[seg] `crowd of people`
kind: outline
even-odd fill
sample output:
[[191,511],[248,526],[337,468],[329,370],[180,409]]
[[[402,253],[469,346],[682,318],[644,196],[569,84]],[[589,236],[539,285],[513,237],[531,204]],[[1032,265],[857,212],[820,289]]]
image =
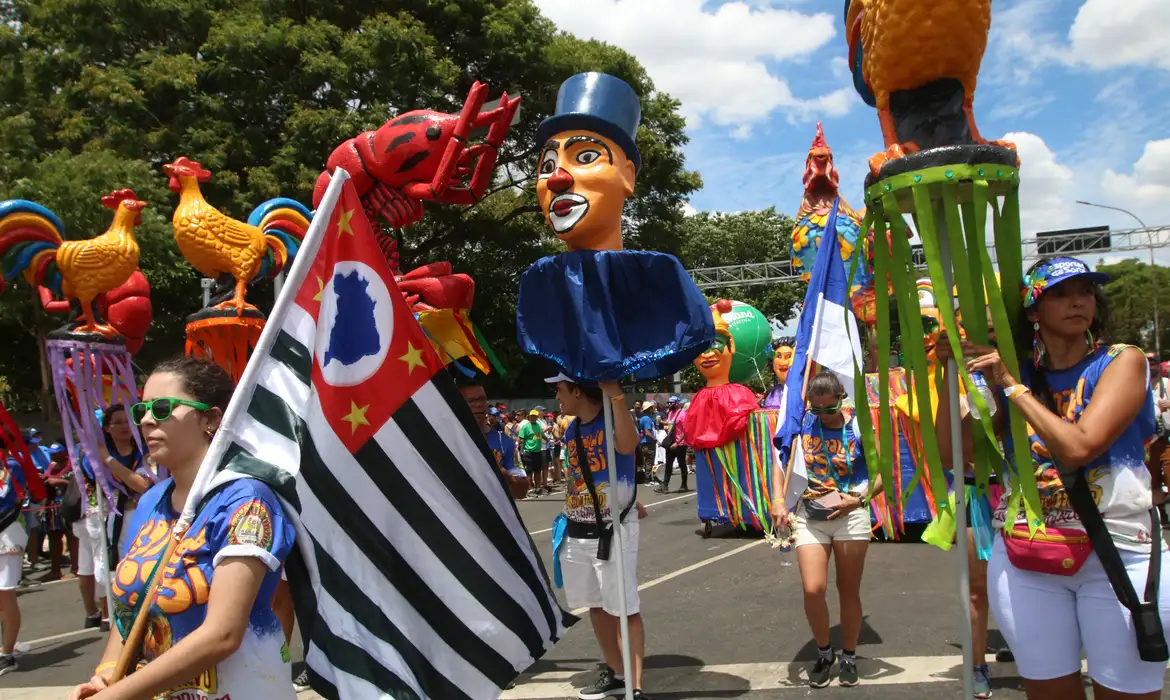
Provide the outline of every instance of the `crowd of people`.
[[[1158,362],[1132,346],[1102,344],[1109,313],[1100,288],[1105,278],[1074,259],[1043,260],[1029,271],[1020,377],[1007,370],[992,332],[987,346],[960,340],[967,371],[981,373],[991,388],[991,424],[1006,461],[995,466],[994,499],[968,498],[976,698],[991,697],[990,676],[984,658],[990,616],[999,624],[1031,700],[1083,699],[1082,649],[1097,699],[1158,698],[1167,664],[1156,660],[1156,643],[1170,623],[1170,600],[1160,570],[1170,563],[1162,536],[1166,452],[1170,393]],[[77,577],[86,628],[127,621],[146,579],[138,574],[154,567],[232,393],[231,379],[217,365],[185,357],[162,364],[147,380],[141,403],[103,413],[100,456],[115,480],[116,514],[102,519],[93,467],[83,458],[73,465],[60,440],[45,445],[36,430],[24,434],[49,496],[42,502],[17,502],[24,474],[11,457],[0,462],[8,472],[0,485],[0,675],[13,671],[20,617],[15,591],[27,571],[46,580]],[[547,379],[559,407],[516,411],[490,404],[483,386],[467,382],[460,388],[515,499],[564,491],[565,507],[554,525],[554,574],[570,608],[586,608],[605,667],[579,697],[594,700],[622,694],[628,685],[641,700],[645,629],[638,592],[639,482],[667,491],[677,466],[685,492],[691,455],[683,428],[687,403],[680,399],[628,402],[617,382],[586,385],[561,374]],[[137,668],[109,697],[154,697],[216,667],[218,688],[241,696],[292,698],[287,649],[293,619],[281,600],[281,572],[295,534],[276,497],[259,481],[240,479],[206,497],[197,522],[198,535],[182,542],[184,567],[170,573],[189,594],[156,600]],[[807,410],[797,442],[809,479],[795,503],[780,497],[771,505],[774,520],[792,523],[808,624],[820,654],[809,670],[810,686],[824,688],[835,674],[841,686],[858,685],[856,649],[862,618],[862,573],[870,539],[868,499],[884,489],[880,479],[871,480],[859,429],[837,376],[820,372],[807,384]],[[1015,412],[1027,422],[1029,470],[1037,475],[1044,536],[1033,537],[1020,499],[1009,418]],[[122,650],[122,634],[111,629],[102,662],[71,697],[79,700],[106,690]],[[975,441],[991,439],[975,426],[974,405],[961,399],[961,450],[970,486],[977,471]],[[935,431],[945,468],[951,469],[950,397],[940,391]],[[843,647],[832,649],[826,592],[830,562],[834,562]],[[952,347],[944,332],[936,348],[945,384]],[[630,668],[622,662],[622,592],[629,625]],[[617,576],[614,523],[619,531],[625,576]],[[607,456],[612,439],[616,478],[611,482]],[[608,404],[613,418],[612,433],[602,420]],[[143,443],[135,441],[130,424],[138,425]],[[1144,614],[1131,613],[1137,599]]]

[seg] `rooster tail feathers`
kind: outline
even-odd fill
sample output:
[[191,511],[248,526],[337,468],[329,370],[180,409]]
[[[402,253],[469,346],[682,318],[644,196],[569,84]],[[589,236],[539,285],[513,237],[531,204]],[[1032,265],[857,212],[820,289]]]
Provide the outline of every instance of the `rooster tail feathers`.
[[45,286],[60,294],[61,277],[56,265],[55,255],[61,244],[63,227],[58,217],[45,207],[25,200],[9,200],[0,203],[0,274],[7,283],[22,274],[30,284]]
[[266,252],[259,271],[253,281],[264,278],[274,278],[291,264],[306,233],[312,214],[308,208],[296,201],[286,198],[276,198],[260,204],[249,216],[248,223],[263,230],[266,246]]
[[868,106],[876,108],[876,100],[866,80],[863,72],[864,54],[862,43],[862,25],[866,7],[866,0],[845,0],[845,34],[848,44],[848,61],[856,91]]

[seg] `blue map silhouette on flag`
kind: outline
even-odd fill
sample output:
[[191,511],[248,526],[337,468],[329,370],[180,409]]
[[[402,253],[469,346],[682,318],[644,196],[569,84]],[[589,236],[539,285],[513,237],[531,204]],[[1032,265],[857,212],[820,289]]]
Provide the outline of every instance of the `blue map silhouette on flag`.
[[367,293],[369,282],[361,278],[356,270],[345,275],[335,274],[333,281],[333,290],[336,297],[336,313],[324,357],[324,362],[327,366],[332,359],[336,359],[344,365],[353,365],[364,357],[377,355],[381,347],[374,316],[376,302]]

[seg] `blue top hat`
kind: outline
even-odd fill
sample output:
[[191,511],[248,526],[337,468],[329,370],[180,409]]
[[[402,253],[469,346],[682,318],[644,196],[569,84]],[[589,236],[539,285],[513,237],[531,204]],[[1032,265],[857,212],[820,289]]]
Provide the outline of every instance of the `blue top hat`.
[[639,98],[631,86],[616,77],[602,73],[592,72],[574,75],[565,81],[559,89],[554,115],[542,121],[536,133],[537,144],[542,145],[556,133],[573,130],[587,130],[595,132],[614,142],[634,164],[637,172],[642,165],[635,139],[641,113]]

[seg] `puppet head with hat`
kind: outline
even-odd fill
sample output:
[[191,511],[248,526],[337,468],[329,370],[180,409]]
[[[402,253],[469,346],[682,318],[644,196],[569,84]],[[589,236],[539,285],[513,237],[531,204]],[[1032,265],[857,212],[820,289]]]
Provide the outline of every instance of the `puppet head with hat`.
[[693,362],[706,381],[708,387],[725,385],[729,383],[729,376],[732,362],[735,351],[735,345],[729,326],[722,314],[731,312],[732,306],[730,300],[722,299],[711,307],[711,311],[715,328],[715,340],[710,347]]
[[641,115],[639,97],[630,85],[611,75],[600,73],[581,73],[566,80],[559,89],[554,114],[539,125],[536,136],[540,151],[538,166],[537,197],[547,223],[570,250],[622,250],[621,224],[624,201],[634,193],[636,175],[642,164],[635,138]]

